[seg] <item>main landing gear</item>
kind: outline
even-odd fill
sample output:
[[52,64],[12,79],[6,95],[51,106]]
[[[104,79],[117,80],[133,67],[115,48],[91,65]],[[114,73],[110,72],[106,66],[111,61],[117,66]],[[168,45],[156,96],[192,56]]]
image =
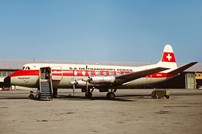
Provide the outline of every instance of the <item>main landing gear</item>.
[[117,89],[111,89],[111,92],[108,92],[106,96],[109,100],[111,100],[115,99],[115,91],[116,93]]
[[[107,99],[111,100],[115,99],[116,95],[115,97],[115,93],[117,89],[113,89],[109,92],[107,91],[109,90],[108,89],[103,92],[107,92],[108,92],[107,95],[106,93],[106,95]],[[89,89],[89,91],[85,91],[87,90],[84,88],[82,88],[82,92],[86,92],[85,95],[86,98],[92,98],[92,95],[94,88],[91,89],[93,90]],[[104,90],[100,90],[102,93],[103,91]]]
[[92,92],[87,92],[89,93],[85,93],[85,97],[87,98],[91,98],[92,96]]
[[87,88],[83,88],[82,91],[86,92],[85,95],[86,98],[91,98],[92,97],[92,93],[94,90],[94,88],[90,89],[92,88],[85,89]]
[[107,97],[110,101],[111,100],[115,99],[115,93],[113,92],[109,92],[107,93]]

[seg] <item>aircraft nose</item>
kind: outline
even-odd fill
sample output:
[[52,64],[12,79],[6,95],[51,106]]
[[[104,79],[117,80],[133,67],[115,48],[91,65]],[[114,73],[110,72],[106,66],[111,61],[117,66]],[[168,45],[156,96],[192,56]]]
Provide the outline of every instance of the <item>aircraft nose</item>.
[[10,87],[11,85],[11,80],[10,76],[6,76],[8,77],[4,78],[4,86],[6,87]]

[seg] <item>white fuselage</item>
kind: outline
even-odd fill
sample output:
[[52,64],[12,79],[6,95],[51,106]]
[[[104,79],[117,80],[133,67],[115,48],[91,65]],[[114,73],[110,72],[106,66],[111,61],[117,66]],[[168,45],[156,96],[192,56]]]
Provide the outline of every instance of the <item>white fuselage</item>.
[[[137,67],[125,66],[98,65],[74,64],[59,64],[37,63],[33,63],[24,65],[22,69],[13,73],[9,75],[8,80],[10,80],[11,85],[14,85],[28,87],[32,87],[40,89],[41,80],[46,79],[44,80],[49,80],[52,84],[54,91],[58,88],[82,88],[82,91],[86,91],[87,96],[91,96],[88,89],[92,89],[96,88],[100,90],[100,92],[108,92],[109,89],[111,89],[111,92],[115,92],[119,88],[132,88],[140,86],[144,86],[161,82],[172,78],[178,75],[186,69],[192,66],[198,62],[193,62],[183,66],[177,69],[176,59],[171,45],[167,44],[164,48],[161,58],[159,62],[155,64]],[[114,93],[110,93],[106,95],[110,98],[114,97]]]
[[[52,64],[40,63],[36,63],[34,64],[28,64],[24,65],[22,70],[20,70],[10,75],[12,85],[15,85],[29,87],[38,87],[38,82],[41,77],[42,73],[41,74],[40,68],[42,68],[49,67],[51,71],[50,73],[53,84],[54,87],[59,88],[72,88],[72,86],[71,82],[75,80],[81,80],[85,79],[89,77],[93,78],[97,77],[102,79],[106,79],[113,80],[114,77],[127,74],[134,72],[143,70],[158,66],[157,65],[157,64],[139,67],[121,66],[115,66],[99,65],[95,65],[73,64]],[[166,73],[168,71],[165,71],[153,74],[152,74],[148,76],[133,80],[122,84],[119,88],[130,88],[138,86],[142,86],[156,83],[164,81],[173,77],[174,76],[171,76]],[[97,82],[99,83],[89,83],[91,86],[96,87],[102,86],[102,83]],[[85,86],[85,82],[81,81],[76,87],[80,88],[81,87]]]

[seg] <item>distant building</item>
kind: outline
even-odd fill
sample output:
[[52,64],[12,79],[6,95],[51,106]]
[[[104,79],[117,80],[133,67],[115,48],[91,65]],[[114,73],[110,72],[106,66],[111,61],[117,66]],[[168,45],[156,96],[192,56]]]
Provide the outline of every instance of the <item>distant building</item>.
[[9,88],[10,85],[7,85],[5,82],[4,84],[4,79],[9,75],[14,72],[18,70],[19,69],[0,69],[0,88]]

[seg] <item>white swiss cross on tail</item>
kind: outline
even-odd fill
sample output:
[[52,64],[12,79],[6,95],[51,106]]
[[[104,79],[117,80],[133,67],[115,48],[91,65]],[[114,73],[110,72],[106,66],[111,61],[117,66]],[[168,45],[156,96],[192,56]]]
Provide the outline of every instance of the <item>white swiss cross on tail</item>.
[[171,57],[169,53],[166,57],[168,60],[169,62],[172,58],[172,55]]
[[176,60],[174,54],[174,53],[171,46],[170,45],[166,45],[164,49],[163,55],[161,61],[164,62],[176,62]]
[[163,52],[162,57],[158,64],[159,66],[169,68],[169,70],[165,70],[168,72],[172,70],[175,70],[177,67],[175,56],[171,45],[167,44],[168,45],[165,45]]

